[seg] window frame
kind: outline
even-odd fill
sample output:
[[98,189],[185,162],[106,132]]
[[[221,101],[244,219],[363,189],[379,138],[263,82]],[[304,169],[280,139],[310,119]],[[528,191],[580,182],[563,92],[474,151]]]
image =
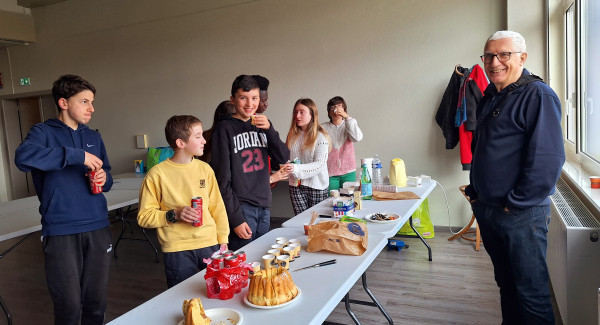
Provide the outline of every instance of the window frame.
[[[569,162],[574,164],[584,170],[585,174],[594,175],[600,175],[600,162],[582,150],[583,142],[583,123],[584,125],[582,110],[586,108],[582,104],[583,96],[582,91],[584,84],[584,76],[582,58],[585,49],[582,40],[583,31],[582,30],[583,18],[581,13],[585,4],[581,2],[591,0],[562,0],[561,3],[564,17],[563,21],[564,45],[563,51],[564,59],[564,102],[563,113],[564,127],[563,131],[565,151]],[[569,105],[568,99],[568,63],[569,57],[567,54],[567,12],[570,8],[574,8],[575,40],[575,51],[574,56],[575,62],[575,94],[574,98],[576,106],[574,110],[575,118],[575,142],[568,140],[567,133],[567,110],[566,105]]]

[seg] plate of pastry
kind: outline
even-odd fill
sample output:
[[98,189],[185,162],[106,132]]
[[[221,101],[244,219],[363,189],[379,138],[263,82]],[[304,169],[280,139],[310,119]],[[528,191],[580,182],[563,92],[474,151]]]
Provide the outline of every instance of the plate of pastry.
[[298,300],[301,295],[302,292],[301,292],[300,288],[296,287],[298,292],[297,295],[290,300],[286,302],[281,304],[273,305],[269,306],[257,305],[253,303],[248,300],[248,295],[247,293],[244,297],[244,302],[249,306],[254,308],[263,309],[271,309],[280,308],[288,305]]
[[[210,318],[210,325],[241,325],[243,320],[242,314],[238,311],[234,309],[230,308],[214,308],[205,310],[205,313],[208,318]],[[187,325],[184,320],[179,321],[179,325]]]
[[390,223],[398,221],[400,218],[397,214],[383,213],[375,213],[365,216],[365,219],[371,222],[378,223]]
[[188,300],[184,300],[182,308],[185,317],[177,325],[241,325],[243,320],[242,314],[237,310],[230,308],[216,308],[204,310],[202,303],[200,298],[193,298]]

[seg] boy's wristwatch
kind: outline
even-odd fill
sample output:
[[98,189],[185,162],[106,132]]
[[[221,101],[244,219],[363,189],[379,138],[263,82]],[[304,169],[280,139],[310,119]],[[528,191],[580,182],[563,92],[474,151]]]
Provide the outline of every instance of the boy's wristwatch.
[[176,214],[174,210],[173,209],[168,211],[167,210],[166,216],[166,220],[171,223],[175,223],[177,222],[176,218]]

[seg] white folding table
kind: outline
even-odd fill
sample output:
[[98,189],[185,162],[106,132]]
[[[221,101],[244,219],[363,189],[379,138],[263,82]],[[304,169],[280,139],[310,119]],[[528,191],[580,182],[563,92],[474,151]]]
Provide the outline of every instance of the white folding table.
[[[301,257],[290,263],[290,268],[293,280],[303,293],[296,300],[284,307],[271,309],[258,309],[247,305],[243,300],[249,288],[245,288],[229,300],[208,299],[206,285],[204,278],[205,270],[169,289],[109,323],[109,325],[127,325],[134,324],[157,325],[176,324],[183,318],[182,307],[183,300],[197,297],[201,298],[205,309],[218,308],[234,308],[243,314],[243,324],[275,324],[298,325],[322,324],[330,313],[347,294],[354,284],[365,272],[387,243],[387,237],[377,232],[368,234],[368,249],[360,256],[353,256],[324,252],[306,253],[307,241],[302,228],[278,228],[271,231],[242,248],[246,253],[248,261],[260,261],[262,257],[279,236],[301,239],[302,248]],[[296,272],[293,270],[336,258],[337,264]]]
[[[432,261],[432,252],[430,246],[414,227],[412,223],[412,215],[415,211],[435,188],[437,183],[434,181],[429,182],[425,182],[419,187],[404,187],[401,191],[409,191],[418,195],[421,199],[401,200],[362,200],[362,210],[356,210],[354,216],[358,218],[363,218],[369,214],[384,212],[398,214],[400,218],[399,220],[391,223],[368,223],[369,233],[379,232],[383,234],[388,238],[395,236],[402,226],[408,221],[410,225],[420,239],[428,249],[429,256],[429,260]],[[283,223],[282,227],[296,227],[303,228],[303,225],[310,222],[312,211],[316,211],[319,215],[333,216],[333,203],[331,198],[323,201]],[[331,218],[323,218],[319,217],[316,222],[331,220]]]
[[113,184],[111,190],[140,190],[142,182],[144,178],[144,174],[125,173],[123,174],[118,174],[113,176]]
[[[0,259],[19,245],[33,233],[42,229],[41,216],[39,213],[39,200],[37,196],[29,197],[0,203],[0,241],[2,241],[23,235],[27,235],[9,248],[0,254]],[[139,189],[133,190],[111,190],[111,191],[104,193],[107,203],[108,211],[116,210],[118,215],[122,215],[122,208],[139,202]],[[4,311],[10,325],[12,322],[10,312],[0,297],[0,306]],[[156,249],[150,241],[150,243],[158,256]]]
[[[2,241],[41,230],[41,216],[39,213],[39,201],[36,195],[29,197],[0,203],[0,241]],[[116,210],[139,202],[139,189],[136,190],[113,190],[103,193],[107,201],[107,205],[108,211]]]

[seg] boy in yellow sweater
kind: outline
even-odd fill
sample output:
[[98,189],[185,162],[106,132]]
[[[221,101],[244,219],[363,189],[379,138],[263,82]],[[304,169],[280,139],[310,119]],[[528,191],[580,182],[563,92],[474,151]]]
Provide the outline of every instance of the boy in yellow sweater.
[[[139,225],[145,228],[157,228],[158,239],[164,254],[166,278],[169,288],[187,279],[206,267],[202,259],[210,257],[218,249],[227,250],[229,227],[225,206],[213,171],[209,165],[193,157],[201,156],[206,142],[202,135],[202,123],[195,116],[172,116],[167,122],[165,129],[166,140],[175,152],[173,157],[164,161],[150,169],[142,184],[140,195],[139,211],[137,218]],[[202,225],[197,227],[192,224],[201,218],[191,206],[192,197],[202,197]]]

